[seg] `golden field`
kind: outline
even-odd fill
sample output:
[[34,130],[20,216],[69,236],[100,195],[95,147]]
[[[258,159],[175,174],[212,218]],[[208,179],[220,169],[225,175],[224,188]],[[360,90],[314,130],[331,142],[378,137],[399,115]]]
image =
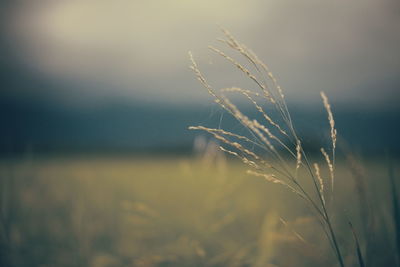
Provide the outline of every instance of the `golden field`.
[[[17,160],[3,160],[1,164],[1,214],[3,263],[21,266],[335,266],[335,258],[323,233],[313,213],[299,197],[280,185],[269,183],[262,178],[246,175],[246,165],[227,159],[220,153],[197,158],[175,157],[60,157]],[[358,234],[362,248],[366,252],[366,226],[365,213],[374,210],[374,223],[375,245],[387,244],[384,251],[375,250],[377,262],[384,263],[393,260],[388,254],[393,248],[391,200],[387,166],[376,160],[364,162],[356,168],[354,162],[342,161],[337,163],[337,185],[331,209],[335,210],[333,218],[346,262],[350,266],[356,263],[355,248],[347,220],[351,220]],[[363,194],[368,194],[369,206],[360,204]],[[362,183],[355,176],[357,171],[362,174]],[[322,175],[328,175],[328,169],[321,169]]]

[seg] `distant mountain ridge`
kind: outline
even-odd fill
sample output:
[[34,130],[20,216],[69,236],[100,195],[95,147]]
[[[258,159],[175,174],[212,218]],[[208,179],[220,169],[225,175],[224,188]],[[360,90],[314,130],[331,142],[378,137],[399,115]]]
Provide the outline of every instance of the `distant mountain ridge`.
[[[176,107],[123,102],[123,101],[101,106],[86,108],[70,108],[49,102],[18,102],[2,98],[0,102],[0,155],[19,154],[27,150],[32,150],[38,152],[85,152],[89,151],[100,152],[168,152],[191,152],[194,137],[203,133],[187,130],[188,126],[195,125],[203,125],[211,127],[220,127],[241,131],[239,124],[215,106],[208,106]],[[341,138],[352,147],[362,152],[369,153],[382,153],[387,150],[400,155],[400,143],[398,139],[398,133],[400,122],[400,110],[372,111],[359,111],[355,108],[334,107],[334,113],[338,131]],[[311,145],[317,140],[327,141],[329,128],[324,110],[321,106],[315,107],[291,106],[290,110],[298,130],[304,138],[305,142]],[[249,116],[257,116],[253,111],[249,111]]]

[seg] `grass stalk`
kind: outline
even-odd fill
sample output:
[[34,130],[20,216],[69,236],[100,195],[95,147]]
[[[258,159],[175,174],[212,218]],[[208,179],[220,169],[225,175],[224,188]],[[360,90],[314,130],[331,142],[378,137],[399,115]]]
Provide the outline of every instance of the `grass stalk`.
[[[326,236],[341,267],[345,267],[337,238],[327,207],[325,199],[324,180],[320,173],[318,164],[314,164],[315,170],[312,168],[293,123],[282,89],[268,67],[251,51],[241,44],[226,30],[222,30],[226,38],[219,40],[245,58],[248,64],[254,68],[255,72],[220,49],[210,46],[211,50],[229,62],[248,78],[252,80],[255,84],[261,90],[262,94],[241,88],[227,88],[217,91],[210,86],[190,53],[190,59],[192,63],[191,68],[200,82],[214,99],[214,101],[235,118],[249,133],[253,139],[223,130],[206,128],[201,126],[192,127],[188,129],[204,130],[233,149],[220,148],[225,152],[239,158],[251,168],[247,173],[263,177],[270,182],[283,185],[304,199],[309,206],[314,210]],[[255,108],[278,133],[273,134],[268,127],[260,123],[256,119],[251,119],[241,112],[239,108],[230,101],[227,94],[237,91],[251,102]],[[321,91],[322,100],[328,115],[328,120],[330,127],[332,146],[332,159],[322,147],[321,151],[330,171],[330,187],[333,192],[336,139],[337,134],[330,104],[326,95]],[[271,105],[278,113],[283,125],[278,123],[265,112],[261,104],[252,97],[260,97],[266,104]],[[298,177],[299,168],[305,168],[313,186],[313,190],[307,190]],[[294,162],[295,169],[291,172],[286,158],[277,148],[289,153]],[[246,143],[253,143],[262,149],[263,153],[255,154],[250,147],[246,147]],[[280,177],[274,175],[259,166],[269,166],[269,170],[275,170]],[[316,199],[311,195],[316,194]],[[248,157],[252,158],[251,162]]]

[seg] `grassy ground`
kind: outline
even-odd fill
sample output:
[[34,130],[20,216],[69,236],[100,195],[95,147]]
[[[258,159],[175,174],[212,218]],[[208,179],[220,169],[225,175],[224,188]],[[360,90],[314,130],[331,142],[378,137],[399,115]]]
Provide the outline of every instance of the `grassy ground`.
[[[0,165],[1,189],[1,266],[335,266],[335,258],[313,214],[298,197],[279,185],[268,183],[261,178],[246,175],[244,166],[236,162],[231,162],[222,157],[210,158],[191,158],[168,157],[128,158],[81,157],[77,158],[46,158],[31,160],[3,160]],[[394,247],[393,242],[395,231],[391,216],[391,205],[386,166],[377,161],[370,161],[366,175],[361,175],[364,183],[355,182],[353,169],[344,162],[337,163],[337,189],[334,197],[335,223],[348,267],[356,264],[355,248],[346,220],[352,220],[362,244],[362,251],[372,257],[375,264],[393,264]],[[380,246],[385,245],[385,249],[367,249],[367,231],[371,229],[367,221],[371,209],[378,211],[380,216],[374,215],[374,241],[369,245]],[[362,198],[363,190],[368,193],[367,202]]]

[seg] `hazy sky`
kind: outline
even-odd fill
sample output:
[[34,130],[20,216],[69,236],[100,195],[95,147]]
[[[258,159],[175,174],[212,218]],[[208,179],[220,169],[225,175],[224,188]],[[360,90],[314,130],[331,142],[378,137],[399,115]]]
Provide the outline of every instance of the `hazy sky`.
[[250,0],[246,1],[224,0],[219,1],[163,0],[67,0],[51,1],[27,0],[14,2],[7,11],[4,35],[13,47],[13,60],[20,62],[26,70],[42,78],[57,81],[55,88],[41,88],[41,94],[49,93],[62,96],[63,101],[77,101],[85,104],[102,103],[111,98],[116,98],[186,104],[208,101],[205,94],[188,69],[189,62],[187,52],[191,50],[203,68],[217,84],[230,84],[241,78],[236,71],[208,51],[207,45],[218,43],[214,40],[221,35],[218,25],[228,28],[237,38],[255,51],[270,67],[282,84],[290,101],[303,103],[317,99],[319,90],[325,90],[333,101],[368,106],[379,106],[396,105],[400,94],[400,4],[395,0],[296,0]]

